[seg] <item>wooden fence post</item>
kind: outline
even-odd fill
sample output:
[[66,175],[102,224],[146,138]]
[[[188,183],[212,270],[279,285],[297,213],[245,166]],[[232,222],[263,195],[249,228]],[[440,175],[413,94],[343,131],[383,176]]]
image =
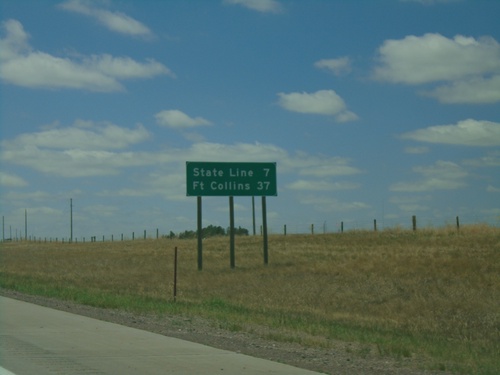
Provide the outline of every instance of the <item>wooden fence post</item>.
[[413,215],[412,218],[412,223],[413,231],[416,231],[417,229],[417,224],[416,215]]

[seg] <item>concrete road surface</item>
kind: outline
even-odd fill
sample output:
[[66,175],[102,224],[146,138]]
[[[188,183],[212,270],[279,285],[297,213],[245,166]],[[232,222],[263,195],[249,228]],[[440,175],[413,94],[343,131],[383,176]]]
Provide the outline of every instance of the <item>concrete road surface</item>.
[[195,374],[280,374],[284,375],[313,374],[317,373],[270,361],[235,353],[123,326],[52,309],[0,296],[0,375],[58,375],[100,375]]

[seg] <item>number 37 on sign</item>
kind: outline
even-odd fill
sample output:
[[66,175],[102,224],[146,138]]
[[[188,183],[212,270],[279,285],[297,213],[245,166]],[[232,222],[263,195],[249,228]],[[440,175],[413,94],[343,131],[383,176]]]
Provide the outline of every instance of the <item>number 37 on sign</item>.
[[257,163],[245,162],[192,162],[188,161],[186,164],[186,188],[187,196],[277,196],[276,167],[276,162]]

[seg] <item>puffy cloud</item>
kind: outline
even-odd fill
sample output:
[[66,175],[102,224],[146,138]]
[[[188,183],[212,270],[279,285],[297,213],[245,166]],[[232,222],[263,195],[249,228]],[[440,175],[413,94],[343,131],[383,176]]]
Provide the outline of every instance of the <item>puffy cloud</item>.
[[405,192],[420,192],[438,190],[448,190],[457,189],[465,186],[464,178],[468,175],[463,168],[453,162],[443,161],[437,161],[434,165],[417,167],[413,168],[413,172],[414,172],[422,176],[421,180],[414,182],[401,182],[394,184],[390,187],[390,191]]
[[29,34],[25,32],[25,31],[21,23],[15,20],[9,20],[2,23],[2,27],[5,31],[6,37],[0,40],[0,62],[14,58],[20,53],[32,50],[28,42]]
[[25,133],[8,142],[2,142],[4,147],[12,148],[34,147],[56,149],[73,149],[100,150],[119,149],[124,148],[132,144],[139,143],[148,139],[150,135],[148,131],[142,125],[138,125],[135,129],[127,129],[108,122],[99,123],[77,120],[72,127],[50,129],[32,133]]
[[34,133],[25,133],[11,140],[1,142],[2,149],[1,156],[3,162],[26,166],[41,172],[68,177],[76,177],[102,175],[117,174],[120,168],[150,164],[154,162],[155,158],[147,153],[117,152],[112,150],[122,149],[145,140],[149,138],[149,133],[141,124],[135,129],[128,129],[107,123],[94,125],[88,122],[76,122],[73,127],[46,130]]
[[257,11],[263,13],[279,13],[283,10],[282,6],[278,1],[274,0],[224,0],[224,3],[234,5],[240,5],[249,9]]
[[449,144],[459,145],[488,147],[495,146],[500,146],[500,123],[485,121],[480,121],[472,119],[468,119],[459,122],[453,125],[442,125],[434,126],[406,133],[401,136],[404,139],[409,139],[423,142]]
[[105,27],[112,31],[128,35],[146,37],[150,37],[153,35],[151,31],[147,26],[125,14],[118,12],[113,12],[95,7],[91,2],[80,0],[70,0],[60,4],[60,8],[69,11],[92,17]]
[[451,81],[468,76],[489,73],[493,71],[500,72],[500,46],[493,38],[485,37],[477,40],[473,38],[457,35],[453,39],[449,39],[439,34],[426,34],[422,37],[408,36],[401,40],[387,40],[379,49],[379,66],[375,68],[375,78],[396,83],[419,84],[436,81]]
[[36,88],[69,88],[105,92],[125,90],[120,80],[136,78],[149,78],[160,75],[175,76],[166,66],[151,59],[142,63],[126,57],[117,58],[107,54],[101,55],[94,55],[78,60],[53,56],[45,52],[33,51],[27,41],[28,35],[24,30],[21,23],[15,20],[10,20],[3,23],[3,27],[6,32],[6,37],[0,40],[0,78],[5,81],[20,86]]
[[487,192],[498,193],[500,193],[500,187],[495,187],[492,185],[488,185],[486,189]]
[[338,76],[343,74],[347,74],[351,72],[351,62],[348,56],[335,59],[323,59],[315,62],[314,66],[321,69],[325,69],[330,71],[334,73],[334,74]]
[[183,112],[179,110],[163,110],[155,115],[156,120],[159,125],[168,127],[173,128],[181,129],[194,127],[201,126],[211,125],[211,122],[201,117],[192,118]]
[[330,182],[322,180],[321,181],[309,180],[305,180],[301,179],[294,182],[286,186],[288,189],[295,190],[301,190],[324,191],[331,191],[358,189],[360,185],[356,183],[348,182]]
[[425,146],[421,146],[423,147],[406,147],[404,151],[409,154],[423,154],[429,152],[429,148]]
[[294,165],[299,169],[299,174],[303,176],[310,176],[323,178],[328,177],[344,175],[351,175],[360,173],[362,172],[358,169],[349,165],[350,160],[348,159],[337,157],[314,157],[306,155],[302,153],[298,153],[294,161]]
[[424,5],[432,5],[440,3],[449,3],[461,1],[463,0],[399,0],[402,2],[415,2],[420,3]]
[[[317,185],[314,181],[340,175],[351,175],[361,172],[351,164],[350,160],[338,157],[328,157],[300,152],[292,154],[282,148],[272,144],[250,143],[239,143],[229,144],[206,142],[194,143],[188,148],[170,148],[159,151],[131,151],[129,147],[150,139],[150,133],[140,125],[133,129],[128,129],[113,124],[79,120],[71,126],[62,128],[56,127],[47,128],[38,132],[22,134],[12,139],[1,141],[0,156],[3,163],[23,166],[45,174],[71,178],[80,177],[117,175],[126,168],[142,166],[153,166],[169,172],[152,174],[149,179],[153,181],[162,181],[157,185],[145,185],[146,191],[152,194],[165,195],[165,180],[172,188],[167,199],[181,200],[185,199],[185,194],[177,188],[185,182],[185,174],[183,167],[188,160],[201,160],[247,162],[277,162],[280,173],[287,174],[296,174],[303,176],[290,188],[301,190],[315,190],[327,188],[336,190],[358,188],[357,184],[346,182],[330,183]],[[122,195],[145,195],[144,191],[133,189],[126,189],[114,193]],[[311,177],[314,182],[307,182]]]
[[500,74],[498,75],[494,75],[488,78],[479,77],[475,77],[454,82],[448,85],[440,86],[433,90],[423,93],[426,95],[438,99],[440,102],[449,104],[468,103],[475,104],[500,102]]
[[386,40],[378,51],[378,65],[374,68],[373,76],[376,80],[398,83],[417,85],[440,82],[447,82],[430,91],[424,93],[435,98],[444,103],[489,103],[500,101],[500,44],[491,37],[482,37],[477,39],[458,35],[451,39],[438,34],[429,33],[422,36],[408,36],[400,40]]
[[314,206],[318,211],[327,212],[341,212],[357,210],[363,210],[371,208],[368,204],[359,201],[347,202],[342,202],[334,198],[328,196],[323,196],[311,195],[300,199],[300,203],[306,205],[310,206]]
[[23,179],[21,177],[3,172],[0,172],[0,186],[11,187],[23,187],[27,185],[27,182]]
[[301,113],[334,116],[338,122],[344,122],[356,120],[358,118],[356,114],[348,110],[344,100],[333,90],[320,90],[313,93],[300,92],[287,93],[279,93],[279,103],[281,107],[290,111]]
[[476,159],[468,159],[463,161],[463,164],[468,166],[477,167],[500,167],[500,151],[493,151],[480,158]]

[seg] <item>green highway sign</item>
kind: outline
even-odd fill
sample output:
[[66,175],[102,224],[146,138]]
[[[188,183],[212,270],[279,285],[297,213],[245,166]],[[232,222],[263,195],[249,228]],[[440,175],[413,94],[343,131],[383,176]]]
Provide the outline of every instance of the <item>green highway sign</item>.
[[186,164],[186,186],[187,196],[277,196],[276,163],[272,162],[259,163],[243,162],[192,162],[188,161]]

